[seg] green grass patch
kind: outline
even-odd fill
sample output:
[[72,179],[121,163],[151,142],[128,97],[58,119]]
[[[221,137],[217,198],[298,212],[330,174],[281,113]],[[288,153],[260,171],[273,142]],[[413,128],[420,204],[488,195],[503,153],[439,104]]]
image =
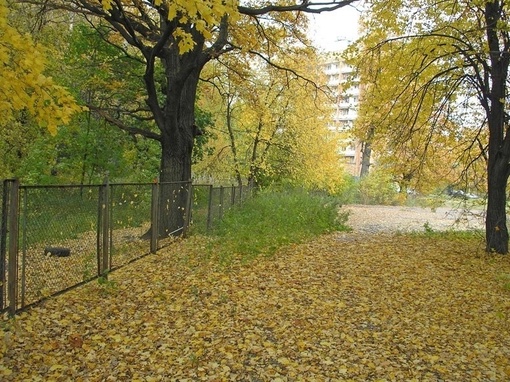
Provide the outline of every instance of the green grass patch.
[[422,231],[414,231],[407,233],[401,233],[401,235],[407,235],[417,237],[424,237],[442,239],[455,241],[456,240],[471,240],[471,239],[483,241],[485,233],[483,230],[476,229],[464,230],[436,230],[432,228],[428,222],[425,222]]
[[247,261],[255,258],[260,255],[269,256],[275,253],[281,247],[295,243],[300,243],[324,233],[348,229],[346,225],[347,215],[339,213],[340,203],[338,199],[322,193],[310,192],[301,189],[283,190],[267,189],[228,211],[212,232],[213,238],[210,250],[223,263],[229,263],[236,259]]

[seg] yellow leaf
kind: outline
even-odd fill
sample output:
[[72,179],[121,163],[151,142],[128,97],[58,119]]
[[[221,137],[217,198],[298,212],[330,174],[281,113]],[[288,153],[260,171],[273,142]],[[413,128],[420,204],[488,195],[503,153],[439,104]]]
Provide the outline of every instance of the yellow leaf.
[[57,364],[56,365],[52,365],[49,370],[52,371],[62,370],[66,370],[67,368],[66,366]]
[[7,368],[4,366],[0,364],[0,376],[9,376],[13,373],[11,369]]
[[176,4],[172,2],[169,7],[168,10],[168,20],[173,20],[177,15],[177,6]]
[[112,4],[113,0],[102,0],[102,4],[104,9],[107,11],[112,9]]

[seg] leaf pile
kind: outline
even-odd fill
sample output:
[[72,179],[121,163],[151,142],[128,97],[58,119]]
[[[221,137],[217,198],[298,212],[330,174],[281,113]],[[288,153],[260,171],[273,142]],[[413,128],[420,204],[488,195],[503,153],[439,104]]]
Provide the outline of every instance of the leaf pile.
[[95,282],[50,300],[11,321],[4,321],[3,361],[0,365],[0,378],[4,381],[40,380],[55,381],[257,381],[501,381],[510,379],[510,291],[508,287],[510,268],[509,257],[486,257],[478,242],[472,239],[454,240],[442,237],[394,236],[381,235],[370,238],[351,233],[326,235],[309,243],[287,247],[272,258],[262,258],[247,264],[221,268],[203,259],[205,239],[195,238],[177,243],[166,250],[113,273],[107,281]]

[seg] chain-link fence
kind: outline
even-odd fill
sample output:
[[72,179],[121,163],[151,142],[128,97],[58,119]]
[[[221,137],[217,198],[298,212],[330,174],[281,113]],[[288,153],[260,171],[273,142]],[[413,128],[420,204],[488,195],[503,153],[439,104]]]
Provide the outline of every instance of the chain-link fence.
[[142,254],[150,251],[150,244],[147,239],[151,226],[151,216],[152,194],[150,185],[144,184],[112,184],[110,188],[111,193],[110,198],[111,207],[109,241],[110,239],[110,264],[112,269],[124,265],[137,258]]
[[0,225],[0,309],[9,306],[7,292],[7,266],[8,230],[7,226],[9,221],[8,218],[9,212],[8,208],[9,190],[9,185],[8,181],[4,181],[0,195],[1,201],[0,207],[2,211]]
[[20,188],[19,213],[19,223],[20,257],[18,261],[20,305],[24,306],[92,278],[97,274],[97,263],[96,258],[97,244],[95,239],[98,227],[98,208],[97,204],[99,188],[94,186],[72,187],[32,187],[24,186]]
[[[190,226],[200,232],[206,232],[223,214],[226,209],[250,195],[247,187],[213,187],[209,185],[192,185],[188,182],[160,184],[110,184],[83,186],[20,186],[17,181],[5,181],[1,198],[2,212],[0,244],[0,310],[14,312],[48,297],[105,274],[160,248],[171,242],[171,234],[187,231]],[[167,227],[178,227],[171,230]]]
[[207,224],[207,230],[212,229],[218,220],[221,220],[225,212],[235,204],[239,203],[251,196],[252,188],[245,186],[239,186],[225,187],[222,186],[218,187],[210,187],[209,190],[207,216],[208,217]]

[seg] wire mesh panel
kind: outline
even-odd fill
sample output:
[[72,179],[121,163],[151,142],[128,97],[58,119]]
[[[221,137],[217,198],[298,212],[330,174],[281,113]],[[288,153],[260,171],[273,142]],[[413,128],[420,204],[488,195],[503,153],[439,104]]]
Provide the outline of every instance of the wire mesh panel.
[[187,229],[188,210],[191,203],[191,196],[190,194],[191,182],[161,182],[159,189],[159,204],[158,208],[159,212],[158,218],[159,236],[162,240],[160,240],[160,247],[166,245],[167,240],[164,238],[169,238],[182,233]]
[[193,185],[192,189],[193,194],[192,195],[191,218],[190,223],[192,231],[196,233],[201,233],[203,234],[207,231],[208,223],[209,201],[210,193],[212,186],[208,185]]
[[111,267],[114,268],[121,266],[149,252],[150,250],[150,237],[149,230],[151,226],[151,184],[113,184],[111,188],[110,200],[111,204],[110,234],[111,246]]
[[222,203],[223,197],[224,192],[222,187],[213,187],[210,193],[210,198],[209,221],[209,229],[213,228],[219,219],[221,219],[223,215],[223,207]]
[[225,211],[231,208],[234,203],[235,192],[234,191],[234,187],[224,187],[223,194],[222,204],[224,211]]
[[252,197],[254,192],[254,190],[252,186],[246,185],[248,186],[241,186],[240,189],[239,193],[241,201],[241,202],[246,200]]
[[233,188],[233,203],[236,204],[242,203],[242,201],[248,196],[244,194],[248,192],[248,188],[245,186],[236,186],[234,187]]
[[62,186],[60,187],[20,187],[20,212],[19,225],[20,229],[19,274],[19,283],[18,287],[20,299],[19,304],[22,307],[37,301],[43,298],[91,279],[97,275],[97,244],[98,186]]

